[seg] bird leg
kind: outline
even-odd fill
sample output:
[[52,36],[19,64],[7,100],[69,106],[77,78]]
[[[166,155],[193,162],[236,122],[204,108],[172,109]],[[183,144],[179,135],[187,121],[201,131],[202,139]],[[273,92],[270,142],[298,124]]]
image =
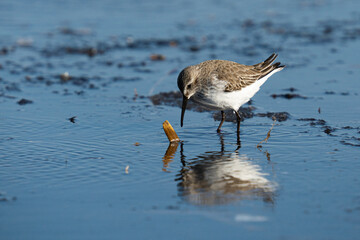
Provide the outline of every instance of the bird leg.
[[237,134],[241,133],[240,132],[240,122],[241,118],[238,112],[239,111],[235,111],[237,118]]
[[240,122],[241,118],[238,112],[239,111],[235,111],[237,118],[237,142],[238,148],[236,150],[240,149],[241,145],[240,136]]
[[225,115],[224,111],[221,111],[221,121],[217,129],[217,133],[218,131],[219,133],[222,126],[225,119]]

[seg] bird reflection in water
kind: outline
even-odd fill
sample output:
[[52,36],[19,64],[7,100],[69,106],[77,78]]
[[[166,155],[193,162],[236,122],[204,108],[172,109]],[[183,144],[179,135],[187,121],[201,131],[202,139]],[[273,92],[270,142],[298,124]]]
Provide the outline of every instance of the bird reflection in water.
[[220,135],[221,141],[221,151],[216,151],[208,152],[187,161],[184,152],[184,144],[181,143],[180,157],[183,165],[177,177],[179,195],[189,202],[196,205],[218,205],[231,203],[237,201],[248,199],[261,199],[265,202],[273,204],[275,196],[276,183],[271,181],[266,178],[267,174],[261,171],[260,166],[253,163],[249,157],[245,154],[239,154],[238,149],[234,152],[225,151],[222,135]]

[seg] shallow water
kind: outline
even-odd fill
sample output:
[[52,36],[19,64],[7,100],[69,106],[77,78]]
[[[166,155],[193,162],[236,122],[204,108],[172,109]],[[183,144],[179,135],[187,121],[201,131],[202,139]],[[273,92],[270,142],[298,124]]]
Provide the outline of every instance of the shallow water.
[[[358,1],[258,1],[254,3],[203,1],[169,3],[165,1],[104,1],[34,1],[0,1],[0,239],[96,239],[191,238],[224,239],[241,236],[246,239],[355,239],[360,232],[359,142],[360,134],[359,79],[360,67],[356,51],[360,46],[360,10]],[[252,101],[255,113],[288,112],[291,118],[282,122],[276,121],[267,143],[262,143],[262,148],[255,147],[265,138],[273,123],[270,118],[256,116],[242,122],[240,149],[235,134],[236,124],[225,121],[221,135],[216,133],[217,123],[209,112],[186,111],[184,127],[180,128],[180,109],[174,106],[154,105],[148,96],[177,90],[176,80],[178,72],[185,66],[213,58],[227,59],[253,65],[267,57],[273,52],[279,53],[278,59],[288,67],[271,77]],[[183,142],[170,148],[161,126],[166,119],[172,124]],[[298,94],[306,98],[287,99],[270,95],[287,93]],[[153,53],[163,55],[165,60],[150,60]],[[30,104],[17,104],[22,99],[32,100]],[[74,124],[68,119],[75,116]]]

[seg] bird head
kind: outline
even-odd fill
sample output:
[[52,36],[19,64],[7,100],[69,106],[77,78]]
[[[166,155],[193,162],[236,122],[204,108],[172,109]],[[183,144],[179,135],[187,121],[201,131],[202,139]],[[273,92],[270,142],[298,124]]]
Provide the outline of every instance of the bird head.
[[199,86],[197,84],[197,79],[199,71],[196,66],[189,66],[182,70],[179,75],[177,81],[178,87],[181,92],[183,95],[182,109],[181,118],[181,128],[183,125],[183,120],[187,104],[188,99],[190,99],[196,92]]

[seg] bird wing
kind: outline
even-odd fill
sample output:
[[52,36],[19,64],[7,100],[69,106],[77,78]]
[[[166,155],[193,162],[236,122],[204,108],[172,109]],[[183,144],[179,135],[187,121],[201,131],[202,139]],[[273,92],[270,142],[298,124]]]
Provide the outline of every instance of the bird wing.
[[219,63],[217,69],[212,73],[216,75],[217,79],[226,81],[227,83],[224,90],[225,92],[229,92],[233,91],[240,90],[252,84],[256,81],[260,79],[270,73],[277,68],[282,67],[279,63],[272,64],[276,58],[278,54],[273,54],[263,62],[253,65],[243,65],[235,62],[223,61],[220,64]]

